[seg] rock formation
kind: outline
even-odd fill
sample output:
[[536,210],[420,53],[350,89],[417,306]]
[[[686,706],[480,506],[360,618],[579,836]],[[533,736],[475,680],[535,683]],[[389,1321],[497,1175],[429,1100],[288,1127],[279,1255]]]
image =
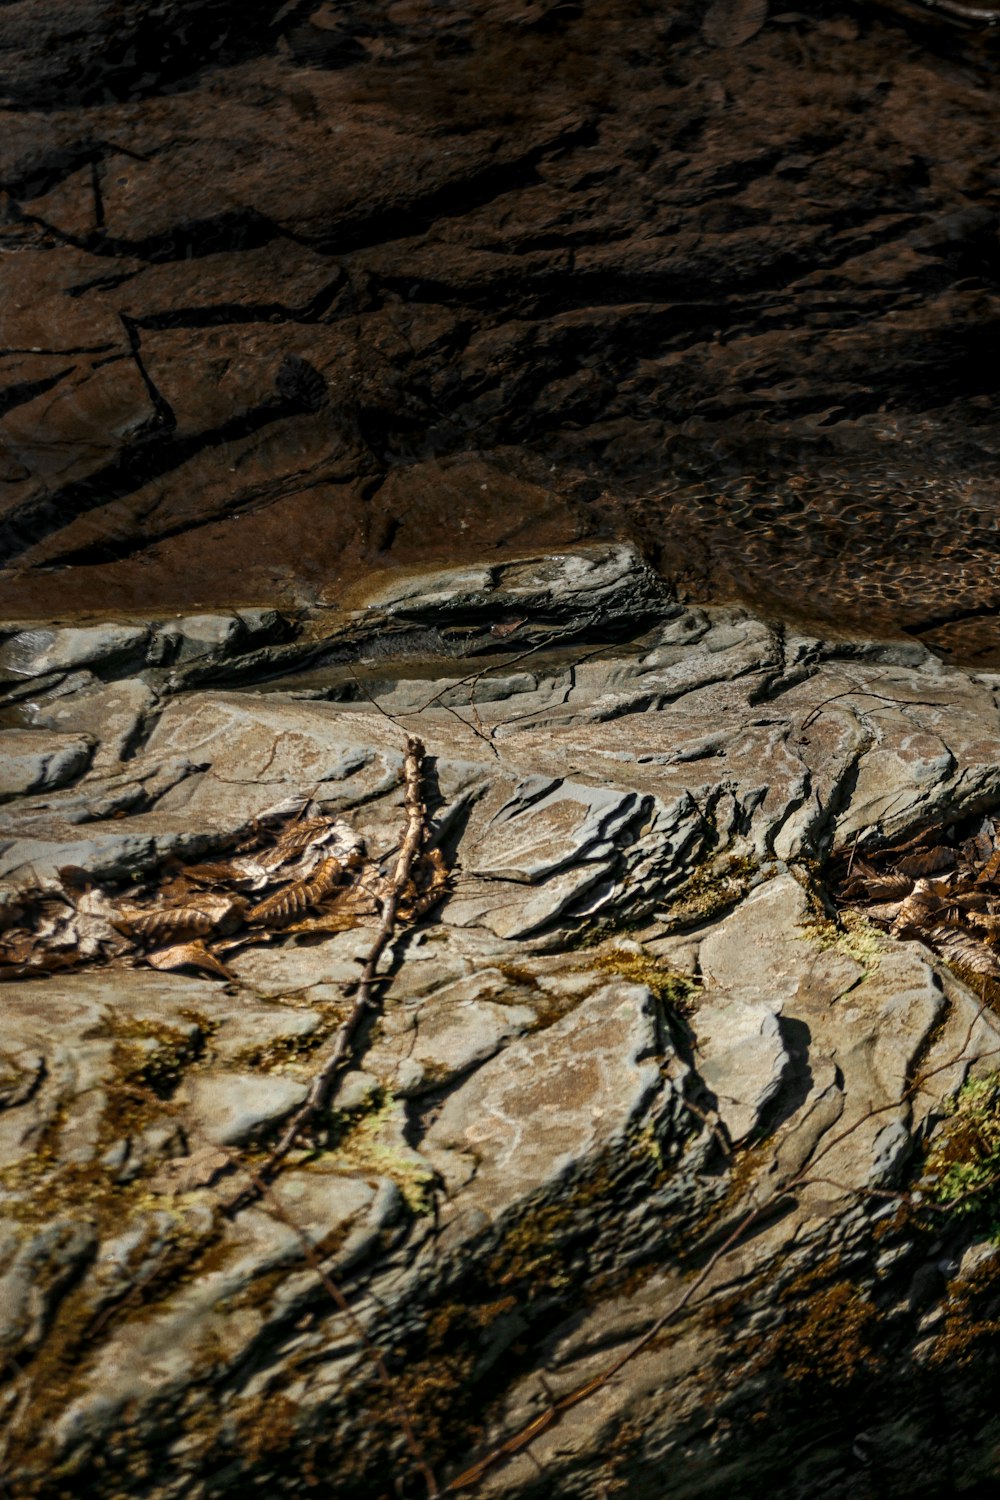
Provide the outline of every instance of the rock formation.
[[[997,676],[944,665],[916,642],[828,640],[769,624],[741,606],[684,607],[630,547],[615,543],[387,580],[353,613],[236,612],[10,631],[0,650],[11,746],[1,856],[9,908],[47,892],[51,944],[73,962],[5,985],[0,1085],[0,1288],[6,1483],[14,1497],[293,1495],[331,1487],[344,1497],[441,1492],[688,1497],[951,1495],[995,1471],[993,1389],[1000,1264],[990,1234],[1000,1127],[994,1095],[1000,1023],[976,974],[958,975],[921,942],[899,940],[830,903],[829,854],[975,818],[999,799]],[[423,737],[429,827],[451,870],[446,898],[397,934],[379,1000],[325,1118],[260,1195],[230,1207],[302,1099],[372,942],[372,917],[333,933],[261,934],[226,957],[233,978],[152,969],[136,954],[101,959],[99,905],[222,858],[240,835],[304,804],[353,828],[376,864],[391,865],[402,822],[400,774],[407,733]]]
[[[952,0],[817,0],[801,13],[753,0],[274,0],[5,0],[0,28],[0,1492],[22,1500],[204,1500],[236,1494],[668,1500],[944,1500],[996,1482],[1000,1302],[1000,926],[996,340],[998,280],[996,15]],[[273,1156],[338,1045],[350,1064],[278,1164]],[[961,901],[924,846],[898,849],[926,830],[964,858]],[[410,736],[424,742],[417,794],[404,766]]]

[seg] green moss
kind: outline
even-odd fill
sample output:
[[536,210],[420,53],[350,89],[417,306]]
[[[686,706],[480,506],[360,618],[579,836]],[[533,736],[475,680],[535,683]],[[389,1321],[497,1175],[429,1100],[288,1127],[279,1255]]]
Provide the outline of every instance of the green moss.
[[935,1336],[927,1362],[933,1367],[967,1367],[972,1365],[988,1350],[996,1350],[1000,1327],[1000,1260],[991,1259],[965,1277],[955,1278],[949,1282],[944,1303],[946,1314],[943,1324]]
[[722,865],[714,862],[696,871],[672,900],[665,914],[667,932],[698,925],[734,907],[746,893],[760,872],[759,864],[751,855],[729,857]]
[[876,1362],[875,1334],[880,1315],[869,1300],[849,1280],[841,1280],[818,1292],[806,1301],[792,1325],[782,1336],[781,1364],[786,1378],[796,1383],[819,1382],[835,1387],[849,1385]]
[[251,1045],[237,1052],[233,1057],[233,1066],[241,1068],[269,1072],[286,1064],[306,1057],[319,1047],[333,1028],[321,1028],[307,1034],[279,1036],[263,1044]]
[[643,984],[664,1004],[686,1014],[695,1009],[695,1001],[702,988],[701,983],[692,976],[673,969],[665,962],[648,953],[615,948],[599,954],[594,961],[594,967],[608,973],[618,975],[631,982]]
[[508,1229],[487,1266],[485,1274],[489,1284],[504,1288],[516,1286],[527,1295],[545,1289],[566,1287],[571,1279],[565,1266],[561,1238],[570,1227],[573,1219],[572,1205],[567,1201],[538,1205]]
[[949,958],[947,961],[952,973],[995,1013],[1000,1014],[1000,981],[989,975],[978,972]]
[[781,1320],[773,1332],[766,1336],[752,1360],[751,1370],[776,1372],[792,1387],[801,1387],[813,1400],[822,1389],[849,1387],[866,1378],[881,1364],[880,1345],[881,1314],[861,1288],[849,1279],[837,1274],[841,1266],[836,1253],[818,1266],[791,1281],[779,1297]]
[[985,1222],[992,1237],[1000,1239],[1000,1072],[994,1071],[982,1077],[968,1079],[949,1105],[949,1112],[936,1135],[925,1160],[921,1186],[932,1202],[952,1216],[975,1217]]

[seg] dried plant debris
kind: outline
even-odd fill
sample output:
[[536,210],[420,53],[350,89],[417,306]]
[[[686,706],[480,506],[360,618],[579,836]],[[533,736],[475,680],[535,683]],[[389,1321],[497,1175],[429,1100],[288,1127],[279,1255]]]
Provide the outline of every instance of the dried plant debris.
[[835,856],[835,892],[839,904],[859,911],[874,923],[901,939],[916,939],[924,942],[961,973],[1000,981],[1000,823],[991,816],[972,821],[928,830],[903,843],[860,854],[853,850],[839,850]]
[[[363,839],[345,820],[325,815],[308,802],[295,811],[257,821],[230,852],[213,860],[185,864],[173,859],[142,884],[104,889],[79,867],[64,867],[51,888],[10,891],[0,895],[0,979],[30,977],[91,962],[130,960],[164,970],[191,968],[226,979],[234,978],[225,957],[242,948],[292,935],[331,933],[378,922],[389,884],[380,858],[369,857]],[[450,873],[440,848],[423,850],[398,901],[399,916],[412,921],[432,909],[446,893]]]

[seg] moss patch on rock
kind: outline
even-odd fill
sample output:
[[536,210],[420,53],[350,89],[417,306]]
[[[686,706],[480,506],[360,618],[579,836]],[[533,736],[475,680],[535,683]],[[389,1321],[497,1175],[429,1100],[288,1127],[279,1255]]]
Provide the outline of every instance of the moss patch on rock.
[[992,1237],[1000,1239],[1000,1072],[993,1071],[983,1076],[968,1079],[949,1105],[949,1112],[936,1134],[926,1157],[921,1185],[931,1201],[951,1217],[975,1217],[984,1223]]

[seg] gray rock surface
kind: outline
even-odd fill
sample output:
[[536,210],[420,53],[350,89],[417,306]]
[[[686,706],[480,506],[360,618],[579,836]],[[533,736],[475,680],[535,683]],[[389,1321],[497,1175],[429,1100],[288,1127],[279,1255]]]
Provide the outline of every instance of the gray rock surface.
[[73,780],[85,769],[91,757],[92,741],[75,735],[46,733],[20,729],[0,730],[0,799],[7,799],[25,793],[53,789]]
[[[155,971],[123,957],[6,985],[0,1038],[0,1339],[8,1480],[15,1495],[209,1497],[218,1485],[292,1495],[302,1473],[335,1472],[344,1497],[366,1497],[409,1464],[367,1344],[390,1350],[394,1386],[443,1481],[567,1396],[563,1417],[477,1479],[486,1495],[628,1495],[685,1496],[810,1494],[825,1461],[830,1495],[899,1494],[946,1461],[971,1483],[986,1423],[958,1352],[955,1308],[989,1296],[991,1257],[974,1217],[925,1224],[912,1197],[926,1146],[970,1070],[988,1073],[1000,1050],[1000,1021],[966,983],[919,943],[896,941],[823,905],[822,863],[833,847],[882,839],[1000,801],[998,677],[946,667],[912,643],[807,639],[731,607],[684,610],[656,592],[634,553],[593,547],[575,555],[407,580],[347,618],[285,626],[230,616],[126,626],[105,651],[101,626],[6,644],[18,675],[4,714],[11,743],[44,757],[2,811],[2,866],[11,901],[29,886],[61,891],[57,870],[74,865],[96,888],[77,912],[83,957],[105,884],[157,871],[169,856],[208,858],[264,814],[313,802],[349,821],[378,860],[399,846],[404,734],[426,741],[432,830],[453,868],[446,900],[394,943],[380,1003],[311,1148],[294,1152],[270,1196],[228,1213],[242,1161],[256,1164],[306,1090],[373,938],[372,924],[247,947],[230,958],[232,979]],[[618,645],[586,639],[594,608],[622,612],[630,592],[650,611]],[[961,1397],[970,1416],[963,1458],[941,1435],[934,1408]],[[44,770],[54,745],[87,748],[69,786]],[[882,1490],[864,1467],[872,1450],[905,1454]],[[487,623],[499,604],[524,616],[501,650]],[[837,1425],[817,1439],[815,1408],[836,1398]],[[143,644],[142,666],[121,676],[121,643]],[[303,1237],[339,1293],[331,1297],[306,1254]],[[659,1336],[624,1356],[655,1323]]]

